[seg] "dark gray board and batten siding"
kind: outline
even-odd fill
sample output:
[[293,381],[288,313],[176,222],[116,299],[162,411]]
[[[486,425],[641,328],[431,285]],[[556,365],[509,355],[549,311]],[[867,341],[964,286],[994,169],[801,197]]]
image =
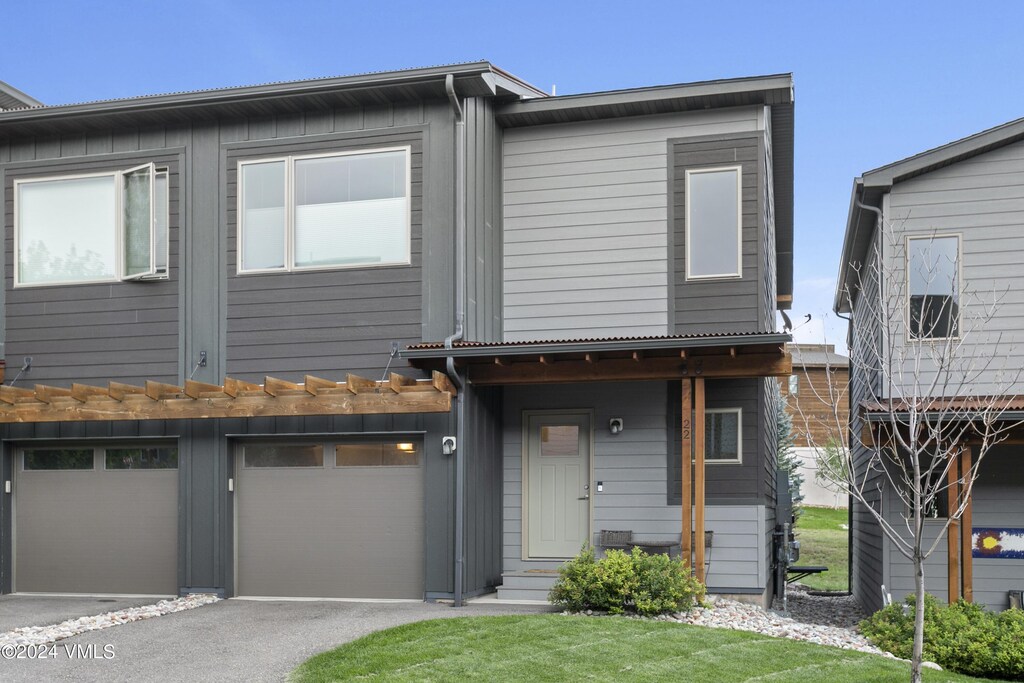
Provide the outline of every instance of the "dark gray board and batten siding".
[[[670,140],[670,187],[673,200],[670,206],[672,244],[671,259],[673,276],[670,309],[675,334],[726,332],[774,331],[774,313],[771,326],[767,328],[764,299],[766,260],[770,255],[764,251],[763,231],[765,183],[763,133],[744,135],[720,135]],[[686,280],[686,215],[685,178],[687,170],[741,165],[741,189],[742,193],[741,230],[742,277],[699,280]]]
[[[227,372],[229,276],[228,257],[228,212],[236,207],[226,196],[229,146],[238,143],[302,144],[303,136],[333,136],[358,144],[352,138],[416,134],[422,141],[422,195],[423,233],[420,254],[421,276],[416,284],[406,282],[407,300],[418,299],[421,310],[404,312],[413,323],[405,331],[409,339],[441,339],[452,332],[453,201],[450,182],[453,156],[452,112],[446,100],[304,111],[256,118],[91,130],[49,138],[11,138],[0,141],[0,164],[3,168],[7,240],[5,303],[20,303],[11,299],[11,200],[9,175],[16,169],[52,163],[55,174],[130,158],[124,167],[172,156],[177,166],[171,189],[182,206],[172,219],[171,278],[165,282],[105,285],[99,296],[94,286],[38,288],[41,297],[57,291],[117,310],[121,303],[111,290],[157,292],[170,287],[176,304],[162,308],[166,330],[147,320],[146,330],[168,335],[167,359],[116,369],[129,355],[120,354],[108,369],[96,370],[69,347],[70,362],[51,383],[159,380],[178,384],[193,372],[196,380],[220,383]],[[5,439],[74,439],[115,436],[175,436],[180,450],[179,574],[184,590],[233,590],[231,504],[227,486],[232,456],[228,434],[280,434],[320,431],[342,432],[426,430],[426,450],[440,452],[440,435],[455,432],[451,415],[429,416],[381,416],[152,423],[75,423],[4,427]],[[427,458],[425,515],[428,543],[425,550],[426,594],[441,597],[452,594],[452,466],[450,457]],[[17,320],[8,332],[6,354],[34,355],[37,363],[22,383],[52,380],[43,372],[45,357],[20,344],[17,330],[26,326]],[[362,360],[351,354],[329,376],[356,368],[379,368],[386,364],[390,335],[381,335],[384,350],[367,349]],[[200,350],[208,352],[208,366],[194,368]],[[2,509],[4,534],[10,523],[9,504]],[[3,466],[8,476],[13,458],[8,446]],[[294,378],[282,360],[273,369]],[[3,557],[9,562],[10,538],[6,538]],[[119,328],[126,341],[137,333]],[[250,376],[257,379],[267,371],[253,369]],[[377,300],[384,311],[391,296]],[[178,254],[189,267],[178,269]],[[292,296],[287,286],[277,296]],[[376,287],[372,268],[367,281]],[[400,360],[393,369],[408,370]]]
[[[389,361],[390,343],[396,340],[402,347],[419,342],[422,329],[423,130],[400,129],[350,135],[321,135],[270,142],[230,144],[226,156],[228,241],[227,248],[227,372],[230,376],[256,381],[266,374],[301,381],[302,374],[318,374],[330,377],[349,371],[378,377]],[[238,163],[242,160],[409,146],[411,171],[411,261],[409,265],[253,274],[237,274],[237,187]]]
[[[181,153],[162,150],[148,154],[77,156],[72,158],[6,164],[3,171],[5,244],[4,275],[4,354],[14,367],[29,355],[33,358],[32,369],[22,379],[34,383],[69,385],[73,382],[104,385],[111,380],[137,384],[148,379],[176,383],[179,373],[179,237],[180,233]],[[14,287],[14,180],[123,170],[150,161],[169,168],[170,243],[169,279],[144,282],[110,282],[85,284]]]

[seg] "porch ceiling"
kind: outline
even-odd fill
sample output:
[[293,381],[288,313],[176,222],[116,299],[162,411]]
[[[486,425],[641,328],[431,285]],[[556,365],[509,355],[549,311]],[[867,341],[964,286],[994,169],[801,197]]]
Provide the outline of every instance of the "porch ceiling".
[[447,357],[452,356],[456,365],[467,372],[470,381],[478,385],[508,385],[611,381],[666,380],[700,377],[721,378],[788,376],[792,370],[792,361],[785,348],[789,334],[754,334],[706,335],[499,343],[457,342],[449,349],[442,343],[431,343],[412,346],[403,354],[414,367],[437,371],[443,368]]
[[112,382],[106,387],[74,384],[69,388],[38,385],[30,389],[0,384],[0,423],[26,423],[101,420],[198,419],[361,414],[428,413],[449,412],[456,390],[446,376],[436,371],[430,380],[419,380],[392,373],[387,381],[376,381],[349,374],[343,383],[308,375],[301,384],[269,377],[261,385],[226,377],[222,386],[187,380],[183,387],[148,380],[143,387]]

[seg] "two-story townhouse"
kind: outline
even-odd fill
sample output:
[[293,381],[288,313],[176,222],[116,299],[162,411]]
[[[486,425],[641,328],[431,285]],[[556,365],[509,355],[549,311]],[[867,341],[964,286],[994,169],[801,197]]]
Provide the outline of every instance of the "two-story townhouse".
[[[638,538],[683,545],[714,590],[768,599],[774,504],[774,459],[769,382],[791,370],[773,314],[792,299],[792,82],[786,75],[555,98],[484,62],[359,76],[0,112],[0,168],[5,208],[4,353],[18,381],[0,389],[4,450],[1,573],[4,591],[170,594],[208,589],[227,595],[461,600],[502,586],[508,597],[544,597],[555,567],[605,530],[632,530]],[[704,529],[715,531],[712,550],[704,548]]]
[[[1020,187],[1024,181],[1024,120],[1017,120],[864,173],[854,181],[835,302],[836,313],[851,316],[850,438],[853,458],[872,495],[868,502],[897,530],[906,530],[910,513],[882,468],[865,469],[874,445],[888,438],[884,423],[910,424],[905,414],[913,407],[927,412],[935,425],[952,418],[980,422],[971,405],[995,405],[1002,425],[1011,427],[1020,417],[1018,397],[1024,390],[1019,381],[1021,313],[1024,292],[1018,270],[1024,243],[1020,228],[1024,218]],[[1024,472],[1018,463],[1020,438],[1015,432],[976,461],[983,428],[963,431],[962,443],[950,444],[953,462],[947,491],[925,512],[924,537],[928,544],[938,541],[937,549],[925,566],[925,589],[943,600],[972,599],[997,610],[1009,606],[1009,591],[1019,591],[1024,573],[1024,508],[1020,494]],[[851,589],[865,607],[873,611],[883,605],[883,585],[896,601],[914,591],[913,565],[899,552],[864,505],[855,503],[853,511]],[[972,494],[961,519],[952,523],[944,541],[938,537],[972,464],[980,465]]]

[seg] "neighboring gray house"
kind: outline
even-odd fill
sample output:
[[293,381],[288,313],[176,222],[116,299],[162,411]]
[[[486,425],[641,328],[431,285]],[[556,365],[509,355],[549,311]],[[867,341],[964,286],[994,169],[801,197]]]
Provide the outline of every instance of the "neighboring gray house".
[[[981,356],[998,354],[958,396],[1024,395],[1024,386],[1003,381],[1024,363],[1019,342],[1023,328],[1024,283],[1019,274],[1024,251],[1024,122],[1023,118],[865,173],[854,181],[835,303],[835,312],[851,316],[851,357],[870,358],[872,347],[941,343],[944,338],[963,339],[960,353],[971,354],[977,345],[1001,343],[981,350]],[[999,610],[1008,607],[1008,591],[1024,589],[1024,469],[1019,464],[1020,439],[1015,438],[992,449],[985,457],[965,516],[926,564],[926,590],[944,600],[963,597]],[[855,596],[870,610],[881,608],[883,584],[897,601],[913,591],[913,570],[861,504],[853,505],[851,585]],[[851,382],[851,443],[855,460],[863,464],[867,451],[861,438],[884,414],[884,407],[867,400],[871,385],[875,396],[890,396],[878,373],[856,369],[864,365],[855,361]],[[878,470],[869,488],[878,492],[871,504],[900,528],[904,507]],[[1001,299],[995,319],[984,329],[960,335],[959,328],[992,292]],[[896,297],[901,299],[889,331],[871,311],[873,303]],[[934,540],[949,505],[944,502],[931,511],[924,528],[930,541]],[[909,395],[915,372],[908,367],[895,389]],[[1016,399],[1006,417],[1019,418]]]
[[[17,383],[0,388],[4,480],[12,483],[0,506],[0,591],[167,594],[212,590],[225,595],[463,600],[498,588],[505,598],[545,598],[557,565],[608,530],[630,530],[641,540],[683,543],[714,591],[770,600],[775,460],[770,382],[792,369],[774,318],[792,299],[793,94],[788,74],[552,98],[486,62],[435,68],[0,112],[0,174],[5,212],[3,351]],[[713,547],[705,548],[703,529],[714,531]],[[695,466],[679,466],[693,449]]]

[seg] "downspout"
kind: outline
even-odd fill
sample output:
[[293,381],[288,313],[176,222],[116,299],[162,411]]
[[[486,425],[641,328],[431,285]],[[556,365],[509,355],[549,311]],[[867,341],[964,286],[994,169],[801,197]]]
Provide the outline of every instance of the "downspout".
[[[466,244],[465,183],[465,129],[464,112],[455,91],[453,74],[447,74],[445,80],[445,87],[455,119],[454,170],[455,182],[455,270],[455,331],[445,339],[445,349],[452,350],[454,342],[463,339],[465,311],[465,254]],[[465,435],[465,381],[456,368],[453,357],[449,355],[446,359],[447,373],[457,388],[456,411],[456,435],[455,464],[456,474],[454,502],[455,508],[454,547],[454,606],[459,607],[463,605],[464,555],[464,543]]]
[[[854,537],[854,499],[852,494],[848,494],[848,593],[853,594],[852,576],[854,568],[854,553],[853,549]],[[877,207],[871,206],[855,198],[855,205],[862,210],[866,210],[875,213],[877,217],[876,230],[880,230],[883,225],[883,212]],[[854,408],[852,394],[848,392],[848,412],[852,417]],[[848,371],[848,377],[852,379],[853,374],[852,348]],[[852,316],[845,317],[837,313],[838,317],[847,320],[851,330],[853,329]],[[852,448],[854,435],[850,433],[847,438],[852,458]]]

